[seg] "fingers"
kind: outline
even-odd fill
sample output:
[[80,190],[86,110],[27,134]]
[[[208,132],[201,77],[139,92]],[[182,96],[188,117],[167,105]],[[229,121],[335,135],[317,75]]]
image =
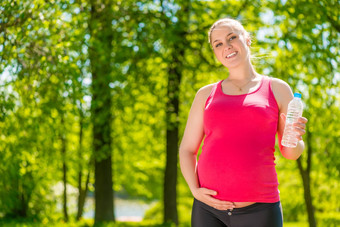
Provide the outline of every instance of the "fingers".
[[235,205],[225,205],[211,204],[207,204],[214,208],[220,210],[233,210],[235,207]]
[[212,207],[218,210],[220,210],[224,211],[228,210],[232,211],[235,207],[236,206],[225,206],[217,205],[213,205]]
[[212,197],[209,198],[211,199],[209,199],[211,203],[212,203],[219,206],[233,206],[234,204],[233,202],[220,200]]
[[294,130],[297,132],[296,137],[299,139],[297,140],[302,140],[302,137],[306,132],[303,126],[303,128],[302,128],[298,126],[295,126]]
[[303,132],[305,132],[306,125],[301,123],[294,123],[294,127],[296,131]]
[[298,123],[301,123],[306,124],[308,121],[308,119],[304,117],[299,117],[298,119]]
[[299,117],[298,121],[295,123],[294,124],[294,129],[298,134],[297,133],[297,138],[300,140],[302,140],[302,136],[306,133],[305,129],[306,127],[306,123],[308,122],[307,118],[303,117]]
[[[304,117],[299,117],[298,119],[298,123],[301,123],[306,124],[308,121],[308,119]],[[281,113],[280,116],[285,122],[286,119],[286,115],[283,113]]]
[[299,117],[296,123],[294,123],[294,125],[298,130],[299,131],[304,131],[305,127],[306,129],[306,124],[308,121],[307,119],[303,117]]
[[217,195],[217,192],[216,191],[205,188],[201,188],[201,190],[202,190],[204,194],[212,195],[213,196]]
[[220,210],[227,210],[229,209],[231,210],[236,207],[235,206],[233,202],[220,200],[213,197],[213,196],[217,195],[217,193],[216,191],[204,188],[200,188],[199,191],[201,195],[199,196],[201,201],[214,208]]
[[280,116],[285,123],[286,120],[286,115],[283,113],[281,113]]
[[232,210],[234,207],[235,209],[235,206],[233,202],[219,200],[211,197],[210,201],[212,205],[215,209],[222,210],[229,210],[227,209]]

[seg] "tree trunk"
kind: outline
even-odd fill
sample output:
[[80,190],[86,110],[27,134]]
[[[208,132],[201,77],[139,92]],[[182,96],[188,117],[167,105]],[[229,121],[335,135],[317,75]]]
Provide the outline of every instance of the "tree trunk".
[[[175,106],[175,111],[167,111],[167,145],[166,150],[167,154],[166,159],[166,165],[164,179],[164,192],[163,197],[164,201],[164,223],[169,222],[178,224],[177,203],[177,188],[176,190],[177,182],[177,164],[178,160],[177,156],[178,152],[178,124],[171,124],[170,119],[172,114],[178,117],[178,97],[168,101],[168,105],[177,106],[177,109]],[[173,86],[174,90],[179,90],[179,88],[174,87]],[[173,81],[169,80],[169,84]]]
[[[61,141],[62,145],[61,148],[63,167],[63,205],[64,221],[67,222],[69,221],[67,206],[67,174],[66,155],[66,139],[64,133],[66,132],[62,131],[64,132],[61,132]],[[64,129],[64,118],[62,114],[61,119],[61,124]]]
[[112,52],[112,36],[113,32],[111,28],[113,15],[111,1],[107,0],[91,0],[91,16],[89,21],[90,37],[90,43],[89,52],[92,77],[92,82],[91,86],[92,92],[91,113],[91,117],[93,128],[93,156],[95,159],[95,223],[110,221],[114,221],[114,199],[112,171],[111,127],[112,119],[111,112],[112,105],[111,102],[111,90],[109,86],[111,81],[112,71],[111,50]]
[[76,220],[80,220],[81,216],[82,218],[85,203],[86,197],[88,191],[88,187],[90,176],[90,169],[91,167],[89,165],[89,171],[86,178],[85,188],[84,190],[80,184],[80,188],[78,200],[78,208]]
[[164,192],[163,196],[164,204],[164,223],[170,222],[174,223],[178,226],[177,198],[177,192],[176,188],[177,184],[178,155],[178,143],[179,145],[178,131],[179,121],[178,123],[179,113],[179,97],[182,65],[181,60],[184,56],[184,49],[180,49],[178,46],[174,46],[174,52],[172,58],[172,63],[169,69],[168,84],[168,98],[166,114],[167,130],[166,165],[165,169],[164,182]]
[[[112,177],[111,170],[112,172],[111,164],[112,166],[111,159],[103,159],[105,160],[95,162],[95,182],[96,180],[95,189],[95,223],[106,221],[114,221],[113,195],[112,184]],[[110,187],[106,186],[109,185]]]
[[[178,148],[179,140],[178,136],[179,124],[179,102],[180,84],[182,76],[184,59],[186,44],[187,25],[189,12],[189,7],[190,1],[180,2],[181,9],[178,13],[179,22],[173,26],[174,30],[173,30],[175,38],[170,43],[168,48],[172,50],[171,63],[169,63],[168,78],[168,87],[167,97],[168,97],[166,113],[167,130],[166,162],[164,178],[163,200],[164,206],[164,223],[174,223],[178,226],[177,196],[177,180],[178,158]],[[181,43],[177,41],[181,39]]]
[[78,206],[76,220],[80,220],[82,216],[86,197],[88,190],[88,186],[90,177],[91,165],[91,159],[88,166],[88,173],[86,178],[85,189],[83,189],[82,182],[82,175],[83,167],[82,163],[83,163],[82,154],[82,150],[83,130],[83,123],[84,117],[81,109],[80,112],[80,122],[79,141],[79,146],[78,155],[79,159],[78,182]]
[[67,202],[67,167],[64,159],[63,161],[63,183],[64,181],[63,186],[64,186],[63,201],[63,205],[64,221],[67,222],[68,222],[69,218],[68,219]]
[[82,153],[81,155],[82,147],[83,128],[83,124],[82,122],[83,118],[81,114],[80,116],[80,123],[79,140],[79,144],[78,155],[79,161],[78,159],[79,164],[78,175],[78,196],[77,213],[76,220],[78,221],[82,215],[83,209],[83,204],[84,206],[82,199],[83,195],[82,180]]
[[22,208],[19,213],[20,214],[19,216],[24,218],[27,217],[28,205],[27,201],[26,201],[24,193],[22,191],[21,196],[21,208]]
[[297,160],[298,168],[302,178],[304,189],[304,198],[305,200],[308,217],[309,225],[311,227],[316,227],[316,222],[314,212],[314,207],[312,203],[311,185],[310,174],[312,161],[311,158],[312,158],[311,135],[310,131],[306,128],[306,134],[307,134],[306,138],[307,148],[307,161],[306,168],[304,169],[300,158]]

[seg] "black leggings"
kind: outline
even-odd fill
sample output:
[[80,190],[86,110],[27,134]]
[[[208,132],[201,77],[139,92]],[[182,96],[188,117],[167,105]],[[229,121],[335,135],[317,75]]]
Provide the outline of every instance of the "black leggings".
[[218,210],[198,200],[194,199],[194,202],[192,210],[192,219],[191,221],[192,227],[283,227],[282,211],[280,202],[272,203],[256,203],[246,207],[240,208],[234,208],[232,211],[228,210],[224,211]]

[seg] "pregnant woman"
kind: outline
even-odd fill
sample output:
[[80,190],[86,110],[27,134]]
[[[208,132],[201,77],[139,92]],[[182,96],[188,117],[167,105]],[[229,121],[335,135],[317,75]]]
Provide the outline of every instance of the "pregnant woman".
[[[282,212],[279,195],[274,153],[275,137],[278,133],[279,147],[284,158],[295,160],[301,155],[304,149],[304,143],[302,139],[307,121],[305,117],[300,117],[295,127],[299,141],[297,147],[293,148],[282,147],[281,142],[288,105],[293,98],[293,94],[288,84],[279,79],[261,75],[256,72],[250,60],[250,54],[251,38],[240,22],[227,18],[215,22],[209,30],[209,41],[216,57],[224,66],[228,68],[229,74],[225,79],[199,89],[192,104],[184,134],[180,147],[180,163],[182,173],[194,197],[194,202],[192,210],[192,227],[283,227]],[[201,154],[197,163],[197,153],[203,139],[204,141]]]

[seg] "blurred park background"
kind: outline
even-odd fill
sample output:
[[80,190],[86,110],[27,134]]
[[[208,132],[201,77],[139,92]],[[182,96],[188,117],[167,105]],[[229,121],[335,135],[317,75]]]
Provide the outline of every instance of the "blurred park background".
[[217,18],[230,17],[240,20],[252,36],[253,63],[259,73],[282,79],[289,83],[294,92],[300,92],[305,105],[304,116],[309,119],[305,136],[306,150],[297,161],[285,160],[276,148],[276,159],[280,193],[286,227],[340,226],[340,72],[340,0],[225,0],[9,0],[2,0],[0,5],[0,226],[90,226],[103,224],[107,226],[190,226],[192,196],[179,170],[178,157],[178,145],[182,136],[188,112],[196,92],[200,87],[227,78],[228,72],[215,58],[208,42],[207,30]]

